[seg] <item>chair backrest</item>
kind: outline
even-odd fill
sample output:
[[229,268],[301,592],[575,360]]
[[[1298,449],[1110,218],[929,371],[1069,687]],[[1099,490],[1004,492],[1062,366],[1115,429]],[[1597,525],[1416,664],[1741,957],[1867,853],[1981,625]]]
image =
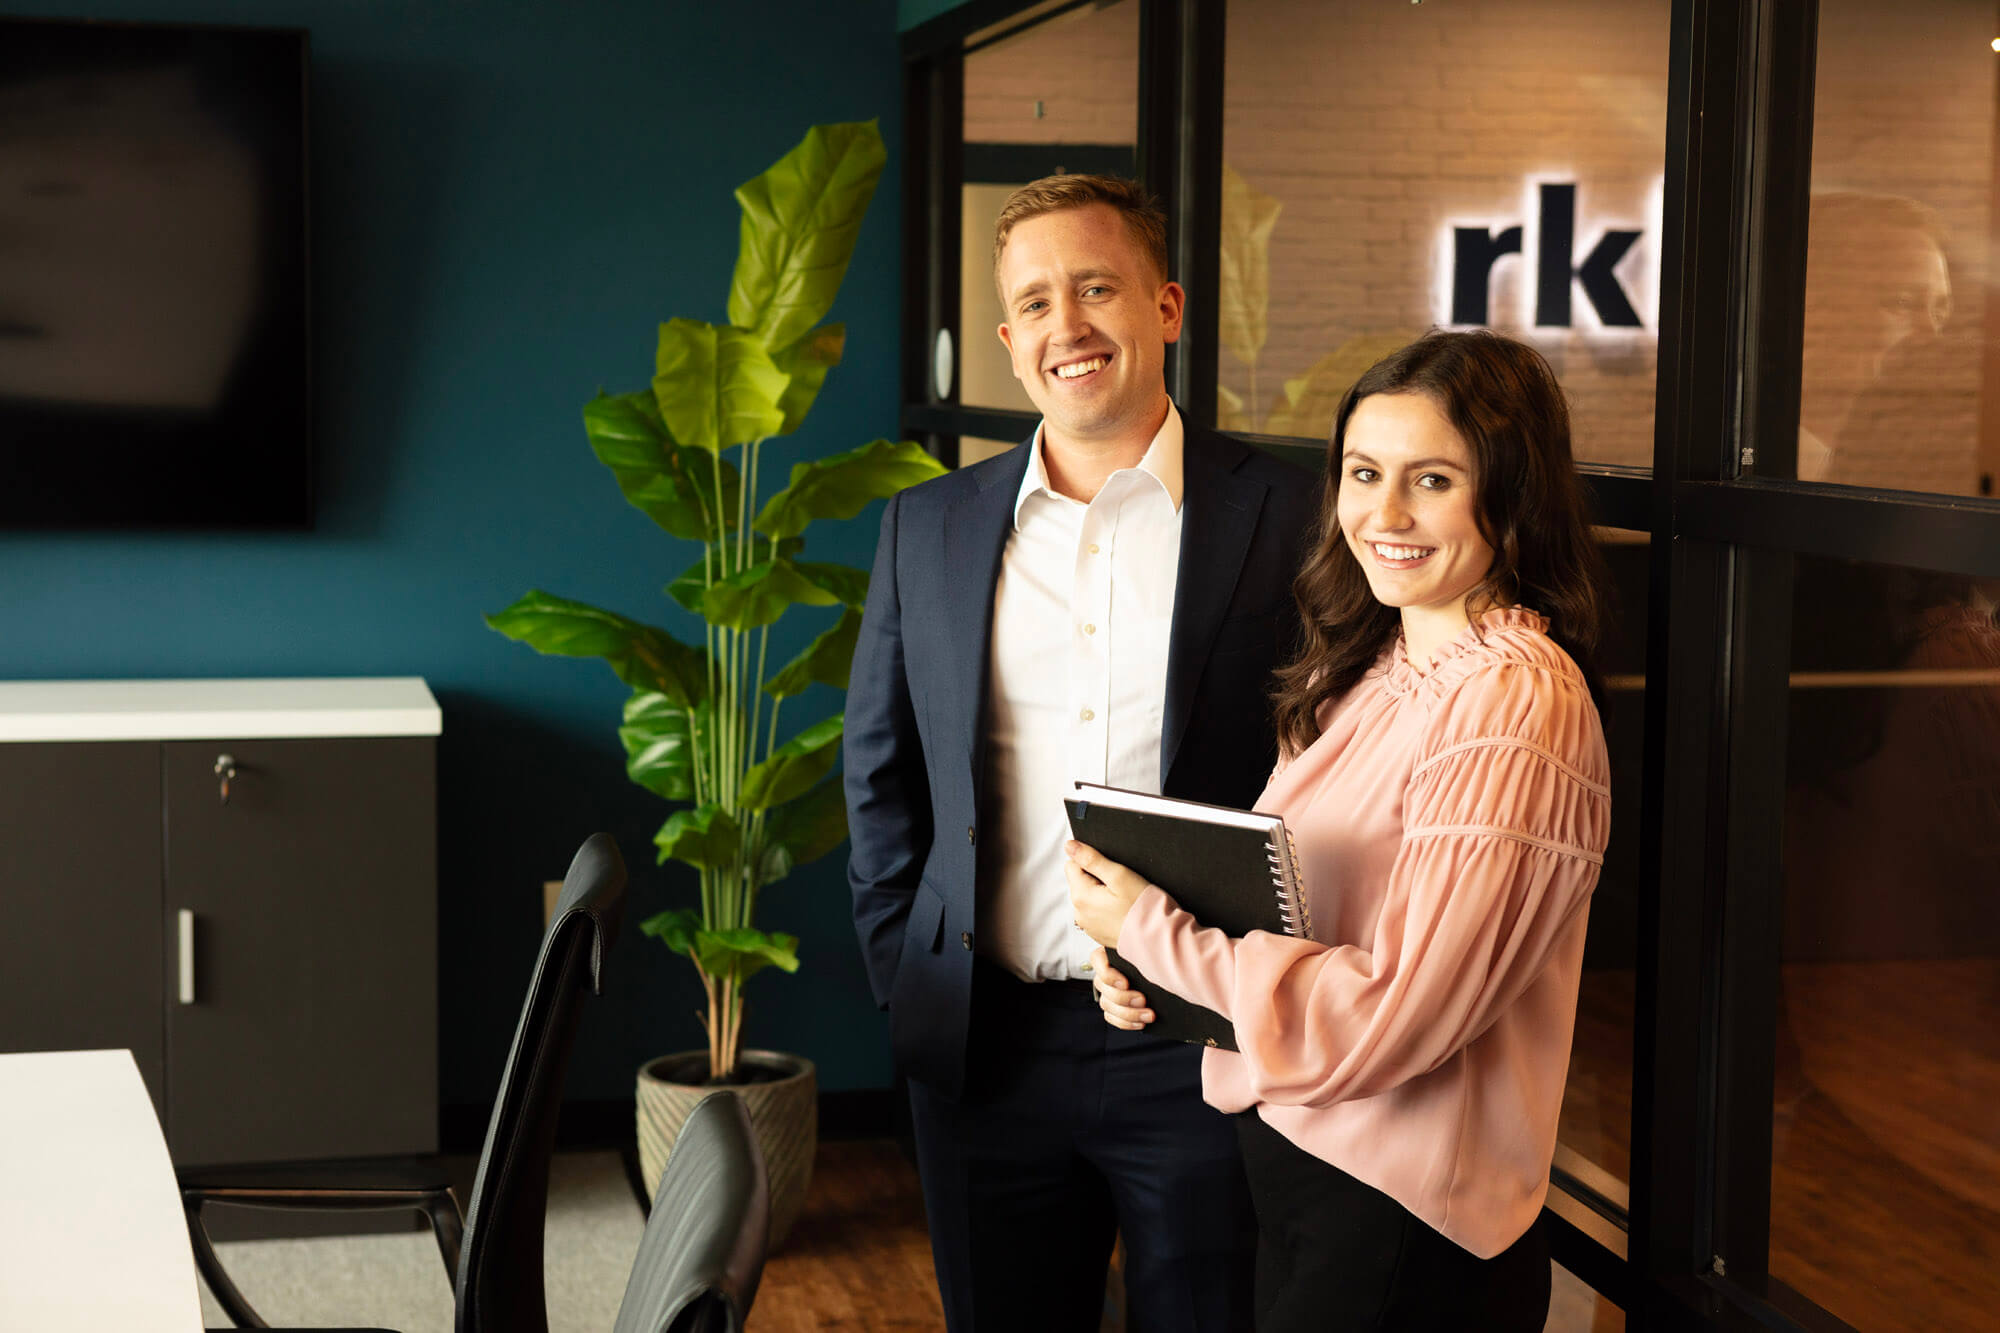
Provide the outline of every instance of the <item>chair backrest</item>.
[[614,1333],[740,1333],[757,1291],[768,1240],[770,1210],[767,1172],[744,1105],[735,1093],[721,1089],[696,1104],[675,1140],[655,1192],[651,1211],[614,1328]]
[[574,857],[544,939],[500,1084],[467,1211],[455,1290],[457,1333],[547,1333],[542,1249],[549,1171],[565,1073],[585,992],[602,993],[603,962],[622,917],[626,870],[614,840],[606,833],[591,835]]

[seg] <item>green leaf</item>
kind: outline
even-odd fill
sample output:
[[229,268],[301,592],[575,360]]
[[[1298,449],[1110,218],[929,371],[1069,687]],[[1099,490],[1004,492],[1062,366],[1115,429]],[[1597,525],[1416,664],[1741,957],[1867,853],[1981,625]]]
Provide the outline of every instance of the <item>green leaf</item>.
[[839,598],[804,575],[789,559],[781,557],[752,566],[712,586],[702,598],[702,613],[711,623],[744,631],[773,622],[792,604],[823,606],[837,604]]
[[702,930],[695,936],[695,953],[701,968],[712,977],[732,978],[740,983],[767,966],[776,966],[787,972],[797,971],[797,937],[788,934],[768,933],[749,928],[735,928],[726,930]]
[[[697,559],[664,590],[670,597],[693,614],[703,615],[703,600],[706,589],[705,559]],[[777,556],[789,556],[804,548],[804,539],[790,538],[776,542],[754,535],[750,542],[750,558],[753,564],[767,562]]]
[[[676,444],[668,434],[654,393],[649,391],[619,395],[599,395],[583,407],[585,429],[595,456],[611,471],[626,499],[670,534],[686,540],[711,541],[734,527],[740,503],[741,478],[733,465],[708,452]],[[722,525],[716,527],[716,467],[722,468]]]
[[1269,299],[1269,241],[1283,206],[1279,200],[1252,188],[1227,162],[1222,167],[1221,242],[1219,276],[1219,335],[1222,342],[1242,363],[1254,366],[1266,342]]
[[795,568],[813,584],[833,596],[844,606],[859,610],[865,607],[869,580],[868,571],[836,564],[797,562]]
[[776,367],[761,341],[745,330],[676,317],[660,327],[653,391],[668,433],[677,441],[712,453],[775,434],[785,421],[779,403],[790,379]]
[[636,690],[624,704],[624,723],[618,734],[627,754],[627,772],[632,781],[670,800],[689,800],[695,795],[695,728],[705,733],[712,724],[709,705],[705,703],[692,713],[658,692]]
[[488,626],[545,654],[604,658],[621,680],[636,689],[656,691],[682,707],[700,701],[706,694],[706,658],[701,651],[684,645],[662,631],[602,609],[532,589],[510,607],[484,618]]
[[736,864],[741,849],[741,832],[735,818],[718,804],[711,802],[696,808],[677,811],[667,819],[655,835],[659,863],[674,859],[699,868],[725,869]]
[[662,940],[670,950],[678,954],[686,954],[695,951],[697,934],[701,931],[701,918],[698,912],[690,909],[676,909],[661,912],[640,923],[642,933]]
[[917,443],[877,440],[856,450],[794,465],[787,488],[772,496],[752,523],[755,530],[774,537],[797,536],[814,520],[825,518],[846,519],[854,516],[871,501],[888,497],[907,487],[942,474],[946,470]]
[[830,310],[855,246],[862,220],[887,158],[875,121],[814,126],[793,150],[735,192],[742,211],[739,254],[728,302],[729,323],[753,331],[773,352],[790,347]]
[[844,325],[831,324],[812,331],[792,346],[773,356],[774,364],[790,377],[790,382],[779,402],[786,420],[776,434],[787,436],[803,424],[830,370],[840,363],[844,350],[845,334]]
[[860,612],[850,607],[844,610],[840,619],[834,626],[815,638],[806,649],[764,683],[763,691],[778,699],[790,698],[804,692],[812,683],[819,683],[842,689],[847,687],[861,616]]
[[838,757],[844,718],[836,714],[800,732],[768,758],[745,773],[739,795],[739,805],[743,810],[752,812],[771,809],[804,793],[825,775]]
[[760,869],[760,882],[768,884],[783,878],[795,866],[807,864],[835,850],[848,836],[843,785],[836,777],[820,782],[803,796],[779,806],[770,812],[766,826],[767,845]]

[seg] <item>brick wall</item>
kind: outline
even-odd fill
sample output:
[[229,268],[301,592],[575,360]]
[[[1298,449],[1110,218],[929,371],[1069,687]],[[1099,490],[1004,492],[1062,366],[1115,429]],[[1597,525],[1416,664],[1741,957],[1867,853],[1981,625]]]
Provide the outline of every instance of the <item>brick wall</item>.
[[[1657,362],[1658,252],[1666,118],[1669,0],[1528,0],[1505,4],[1404,3],[1400,0],[1230,0],[1224,155],[1231,170],[1282,209],[1269,236],[1265,342],[1252,364],[1227,347],[1219,360],[1224,399],[1242,404],[1231,424],[1317,435],[1327,427],[1332,393],[1379,352],[1449,318],[1451,228],[1524,226],[1524,251],[1492,264],[1488,324],[1529,338],[1549,356],[1572,399],[1580,458],[1649,465]],[[1884,353],[1880,253],[1849,253],[1831,239],[1813,263],[1808,311],[1817,353],[1805,411],[1837,450],[1832,479],[1956,492],[1972,491],[1978,474],[1988,237],[1994,176],[1992,6],[1967,0],[1891,5],[1882,0],[1823,0],[1813,188],[1905,196],[1933,209],[1950,272],[1950,314],[1940,339],[1906,338]],[[975,53],[967,62],[966,139],[997,142],[1129,142],[1136,99],[1136,4],[1126,0]],[[1612,271],[1643,321],[1639,331],[1601,328],[1579,284],[1571,287],[1574,328],[1534,328],[1532,311],[1538,181],[1576,184],[1575,258],[1580,262],[1605,227],[1642,233]],[[1320,367],[1317,385],[1289,412],[1286,382],[1308,379]],[[967,327],[966,364],[983,354],[982,329]],[[1230,294],[1189,293],[1193,304]]]
[[[1258,360],[1254,400],[1249,366],[1225,351],[1222,384],[1243,397],[1252,420],[1266,416],[1291,379],[1345,345],[1380,350],[1450,317],[1442,303],[1452,226],[1526,227],[1528,254],[1500,258],[1492,268],[1490,325],[1530,335],[1551,360],[1574,402],[1577,451],[1581,457],[1624,463],[1650,463],[1656,356],[1657,192],[1663,169],[1668,37],[1666,0],[1610,5],[1571,0],[1502,5],[1386,4],[1354,0],[1305,5],[1276,0],[1231,0],[1224,157],[1249,185],[1283,204],[1270,242],[1270,335]],[[1522,328],[1521,299],[1532,291],[1535,218],[1529,206],[1536,180],[1575,182],[1579,257],[1606,224],[1644,233],[1615,271],[1647,324],[1642,330],[1605,333]],[[1320,433],[1328,420],[1292,423],[1300,433]],[[1573,291],[1578,321],[1590,318]]]
[[[1843,395],[1854,394],[1854,409],[1840,423],[1830,480],[1963,494],[1975,491],[1980,464],[1980,361],[1985,335],[1994,160],[1996,34],[1993,5],[1972,0],[1928,0],[1922,4],[1893,4],[1880,0],[1822,0],[1814,127],[1813,186],[1816,194],[1850,191],[1912,199],[1934,211],[1949,274],[1950,314],[1938,339],[1918,335],[1877,357],[1893,315],[1883,309],[1900,299],[1886,246],[1907,246],[1909,234],[1851,244],[1830,228],[1814,235],[1807,298],[1809,358],[1836,363],[1823,391],[1836,415]],[[1810,393],[1801,414],[1811,416]]]
[[964,73],[966,138],[969,142],[1128,144],[1135,143],[1138,96],[1138,5],[1135,0],[1123,0],[1105,9],[1078,8],[967,56]]

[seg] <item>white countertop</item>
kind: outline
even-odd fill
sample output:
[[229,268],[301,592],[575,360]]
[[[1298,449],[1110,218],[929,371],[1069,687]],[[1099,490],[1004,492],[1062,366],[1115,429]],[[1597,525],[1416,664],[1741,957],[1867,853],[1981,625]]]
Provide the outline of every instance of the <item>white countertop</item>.
[[128,741],[279,738],[433,736],[442,733],[441,710],[423,679],[417,677],[349,678],[61,681],[0,681],[0,742]]
[[129,1050],[0,1054],[0,1260],[0,1329],[156,1330],[162,1333],[199,1333],[203,1326],[196,1271],[173,1166],[150,1099]]

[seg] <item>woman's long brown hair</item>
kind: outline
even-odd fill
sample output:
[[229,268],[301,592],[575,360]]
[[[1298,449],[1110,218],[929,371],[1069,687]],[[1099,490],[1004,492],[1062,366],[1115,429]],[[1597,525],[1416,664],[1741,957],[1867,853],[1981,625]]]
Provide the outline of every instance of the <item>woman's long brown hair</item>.
[[1601,709],[1602,692],[1593,661],[1602,619],[1604,564],[1589,529],[1585,493],[1573,466],[1568,410],[1561,388],[1543,356],[1524,344],[1483,330],[1433,332],[1376,363],[1345,393],[1336,412],[1324,470],[1320,541],[1293,583],[1304,629],[1302,650],[1278,672],[1274,698],[1277,735],[1286,754],[1298,754],[1319,737],[1319,706],[1351,689],[1389,647],[1401,627],[1400,612],[1377,601],[1339,526],[1337,510],[1345,435],[1358,402],[1374,394],[1421,393],[1433,402],[1465,442],[1473,460],[1477,522],[1495,554],[1491,570],[1471,594],[1470,605],[1520,605],[1548,617],[1551,636],[1580,666]]

